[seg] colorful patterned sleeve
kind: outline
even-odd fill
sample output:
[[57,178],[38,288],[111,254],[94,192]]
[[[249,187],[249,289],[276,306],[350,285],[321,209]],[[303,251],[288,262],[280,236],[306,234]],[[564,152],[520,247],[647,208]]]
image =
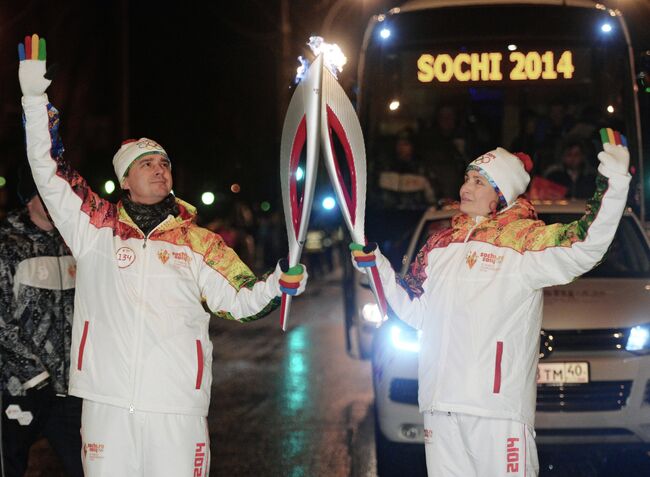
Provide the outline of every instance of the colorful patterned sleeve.
[[591,269],[601,261],[613,239],[626,204],[630,176],[616,176],[609,179],[599,174],[596,181],[597,186],[593,197],[588,201],[585,213],[579,220],[566,224],[554,224],[546,225],[539,221],[533,221],[525,228],[511,232],[510,241],[523,251],[524,259],[523,273],[531,287],[538,288],[568,283]]
[[193,244],[193,248],[203,248],[203,264],[200,275],[201,290],[209,309],[218,317],[243,322],[255,321],[267,315],[276,309],[280,304],[278,278],[273,273],[268,273],[259,278],[246,266],[232,249],[228,247],[220,236],[209,231],[197,227],[193,232],[197,243]]

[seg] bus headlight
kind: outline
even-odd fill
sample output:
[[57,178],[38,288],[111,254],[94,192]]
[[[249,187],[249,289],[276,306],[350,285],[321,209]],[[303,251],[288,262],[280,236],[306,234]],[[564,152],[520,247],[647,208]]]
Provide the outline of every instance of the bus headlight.
[[631,351],[650,351],[650,325],[640,325],[631,328],[626,345],[626,350]]
[[410,329],[405,329],[404,327],[396,325],[392,325],[390,332],[390,337],[392,345],[397,349],[405,351],[417,353],[420,349],[420,345],[419,340],[420,332]]

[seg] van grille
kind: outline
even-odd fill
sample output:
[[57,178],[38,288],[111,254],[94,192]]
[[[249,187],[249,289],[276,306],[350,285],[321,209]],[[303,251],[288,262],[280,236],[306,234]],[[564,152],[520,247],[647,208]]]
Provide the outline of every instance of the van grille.
[[581,384],[557,386],[547,385],[537,385],[537,411],[544,412],[586,412],[619,410],[625,406],[631,390],[632,380],[625,381],[604,381]]

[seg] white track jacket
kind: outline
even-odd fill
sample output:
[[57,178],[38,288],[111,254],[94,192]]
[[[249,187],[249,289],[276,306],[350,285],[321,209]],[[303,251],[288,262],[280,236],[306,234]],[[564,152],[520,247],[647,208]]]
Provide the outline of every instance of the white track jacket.
[[422,333],[419,360],[419,405],[422,412],[430,410],[457,412],[480,416],[511,419],[533,426],[536,403],[536,379],[543,301],[542,288],[567,283],[591,269],[601,261],[613,238],[626,204],[630,176],[613,173],[601,165],[594,197],[589,201],[585,215],[574,223],[546,225],[537,219],[533,206],[521,197],[512,206],[491,218],[480,218],[476,221],[463,214],[454,217],[451,228],[431,236],[416,258],[405,278],[397,278],[387,259],[378,254],[377,264],[388,302],[398,317]]
[[84,180],[62,157],[63,148],[58,135],[59,112],[43,97],[23,97],[27,153],[37,187],[57,227],[77,261],[77,283],[71,353],[70,394],[95,401],[136,410],[206,416],[208,411],[211,381],[212,346],[208,333],[209,314],[203,308],[202,301],[218,316],[243,321],[261,318],[280,304],[277,272],[260,282],[219,236],[194,224],[196,212],[192,206],[177,199],[180,215],[170,216],[145,237],[119,203],[115,205],[95,194]]

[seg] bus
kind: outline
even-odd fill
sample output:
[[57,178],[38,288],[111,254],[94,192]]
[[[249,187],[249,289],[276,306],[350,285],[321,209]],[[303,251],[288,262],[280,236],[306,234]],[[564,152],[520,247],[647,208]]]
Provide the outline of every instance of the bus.
[[[627,27],[620,12],[588,0],[412,0],[386,14],[372,17],[365,34],[359,60],[357,107],[368,151],[369,189],[381,194],[385,181],[381,173],[392,168],[396,146],[404,136],[410,137],[416,158],[425,168],[437,200],[456,199],[465,165],[479,155],[498,146],[530,154],[535,164],[534,176],[548,178],[549,172],[561,170],[563,158],[572,146],[589,173],[595,172],[599,147],[598,128],[605,126],[620,130],[627,136],[635,178],[631,203],[640,217],[646,218],[642,184],[643,170],[640,116],[633,51]],[[569,190],[568,195],[580,195],[579,191]]]
[[[645,219],[642,130],[634,52],[626,24],[620,11],[589,0],[411,0],[385,14],[373,16],[366,29],[358,63],[356,107],[366,142],[369,198],[366,214],[366,237],[377,242],[396,270],[403,270],[404,254],[424,211],[432,205],[430,200],[384,200],[398,193],[424,199],[424,186],[440,208],[455,200],[468,162],[497,146],[530,155],[535,165],[529,194],[541,200],[548,193],[553,198],[589,199],[601,149],[598,131],[603,126],[621,131],[627,138],[633,174],[629,203],[638,217]],[[371,358],[375,330],[385,320],[364,299],[371,295],[353,272],[346,269],[343,274],[348,352],[355,357]],[[392,475],[386,469],[400,460],[379,455],[388,445],[408,442],[408,437],[396,442],[380,429],[377,440],[380,475]],[[411,154],[410,162],[402,160],[402,156]],[[373,378],[383,370],[373,368]]]

